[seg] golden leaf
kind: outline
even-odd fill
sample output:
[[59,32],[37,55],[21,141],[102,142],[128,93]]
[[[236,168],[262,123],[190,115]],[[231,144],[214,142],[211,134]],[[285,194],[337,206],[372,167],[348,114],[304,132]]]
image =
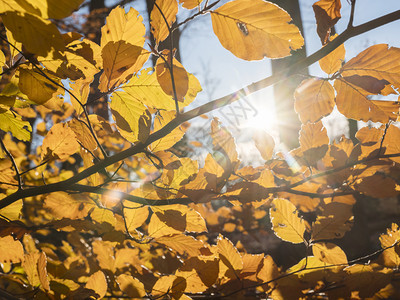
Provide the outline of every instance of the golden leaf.
[[346,264],[348,263],[346,254],[345,253],[341,248],[336,245],[332,243],[317,243],[312,246],[312,250],[315,257],[316,257],[323,262],[327,263],[328,264]]
[[140,141],[144,142],[147,138],[149,134],[151,123],[151,116],[149,112],[143,104],[134,100],[130,97],[124,92],[114,92],[111,97],[111,104],[110,106],[114,120],[116,121],[117,127],[122,136],[131,142],[135,142]]
[[186,287],[185,292],[190,293],[200,293],[206,290],[214,284],[218,277],[218,259],[215,257],[198,256],[196,257],[192,257],[186,260],[182,266],[178,270],[175,275],[186,279]]
[[146,292],[143,283],[142,283],[137,279],[125,274],[121,274],[116,278],[116,282],[117,282],[121,290],[126,293],[129,297],[134,298],[141,298],[146,296]]
[[57,50],[64,50],[64,43],[61,35],[56,26],[49,21],[27,13],[22,14],[17,12],[9,11],[2,15],[2,20],[7,28],[11,33],[15,40],[22,43],[26,49],[30,52],[41,56],[45,56],[52,51]]
[[100,268],[104,269],[109,270],[112,272],[115,272],[115,265],[114,250],[113,243],[108,241],[97,240],[92,243],[93,252],[96,256],[97,259],[99,263]]
[[232,271],[233,271],[237,277],[243,268],[243,262],[241,256],[238,251],[234,246],[231,241],[221,235],[219,235],[217,239],[217,250],[220,258],[223,263]]
[[181,6],[187,9],[192,9],[199,6],[203,0],[179,0],[179,3],[183,5]]
[[396,267],[400,266],[400,257],[398,252],[396,252],[396,248],[392,247],[395,243],[399,243],[400,239],[400,234],[399,227],[397,224],[393,223],[392,224],[391,228],[388,228],[386,234],[382,234],[379,238],[381,245],[383,249],[390,247],[390,248],[382,252],[382,259],[385,266],[393,268]]
[[169,35],[169,27],[174,23],[176,19],[176,15],[178,12],[178,5],[177,0],[156,0],[150,15],[151,33],[152,33],[157,44],[166,39]]
[[92,220],[100,224],[105,223],[107,223],[114,227],[116,224],[116,220],[113,212],[107,209],[95,206],[93,210],[91,211],[90,216]]
[[277,236],[283,240],[288,242],[295,243],[295,244],[304,242],[304,238],[303,236],[306,228],[303,220],[297,215],[298,213],[296,207],[292,203],[287,200],[283,199],[274,199],[272,202],[272,206],[270,210],[270,216],[272,224],[272,228]]
[[211,12],[212,23],[214,32],[223,46],[237,57],[247,60],[260,60],[265,57],[272,58],[278,58],[290,55],[291,50],[297,50],[303,46],[304,40],[300,33],[299,29],[293,24],[288,23],[292,21],[289,14],[278,6],[272,3],[260,0],[236,0],[227,3]]
[[317,32],[321,40],[322,44],[325,44],[328,40],[331,28],[334,26],[341,17],[340,11],[341,7],[341,0],[321,0],[313,4],[313,8],[317,24]]
[[133,74],[130,70],[131,67],[134,66],[139,57],[142,52],[142,48],[135,45],[133,45],[121,40],[116,42],[111,41],[102,47],[102,51],[103,65],[104,71],[100,77],[100,81],[99,88],[101,92],[107,92],[113,89],[126,81]]
[[[341,68],[343,63],[345,59],[345,49],[344,44],[340,44],[337,48],[321,59],[319,60],[319,64],[321,68],[324,72],[328,74],[332,74],[336,72]],[[331,37],[331,41],[332,40],[337,37],[337,33],[335,36]]]
[[14,263],[18,263],[24,260],[24,251],[21,243],[17,240],[15,241],[12,236],[8,235],[10,236],[0,237],[0,249],[1,247],[0,256],[0,262],[5,263],[9,262]]
[[318,215],[316,220],[312,227],[312,233],[311,237],[312,241],[329,239],[342,238],[346,232],[350,230],[352,226],[354,220],[352,212],[352,207],[353,206],[337,202],[332,202],[327,204],[323,210],[321,215]]
[[[162,151],[163,150],[167,150],[173,146],[183,137],[184,133],[180,126],[171,131],[170,133],[154,142],[150,146],[152,152]],[[153,133],[159,130],[165,126],[176,117],[176,111],[160,111],[156,117],[154,121],[154,126]]]
[[109,15],[106,19],[106,23],[101,29],[102,34],[101,39],[101,47],[104,47],[107,43],[112,42],[124,41],[129,44],[140,47],[144,47],[146,29],[143,23],[143,19],[135,9],[131,8],[128,13],[125,13],[125,9],[119,6],[118,6],[112,10]]
[[179,211],[170,209],[172,210],[158,211],[154,212],[150,220],[148,227],[148,232],[149,236],[156,238],[167,235],[174,234],[178,234],[184,232],[186,228],[186,215]]
[[48,133],[44,139],[42,143],[42,149],[41,158],[42,160],[51,159],[58,159],[64,161],[67,159],[78,150],[79,150],[80,146],[77,141],[75,134],[72,129],[68,127],[66,123],[58,123],[53,126]]
[[238,156],[234,139],[225,127],[220,126],[218,119],[214,118],[211,124],[211,136],[213,140],[214,149],[220,152],[229,159],[229,162],[226,162],[226,166],[222,163],[218,162],[226,171],[229,165],[231,170],[238,161]]
[[77,139],[82,146],[86,149],[90,150],[92,152],[96,150],[98,146],[93,136],[88,128],[83,122],[78,120],[79,119],[72,119],[72,120],[68,122],[68,127],[72,129],[75,134]]
[[50,291],[49,278],[48,279],[47,268],[47,257],[45,253],[41,251],[37,261],[37,271],[39,280],[41,285],[45,290]]
[[[279,276],[279,270],[277,266],[271,256],[268,255],[264,257],[261,268],[258,270],[257,274],[257,278],[258,278],[263,282],[267,282],[271,281]],[[271,283],[267,285],[263,285],[262,287],[264,291],[269,291],[275,284],[276,283],[272,282]]]
[[388,87],[381,92],[384,95],[395,92],[388,83],[393,84],[396,88],[400,88],[400,65],[399,61],[400,57],[400,48],[390,47],[386,44],[377,44],[379,45],[374,45],[368,48],[346,63],[342,68],[341,73],[343,77],[349,77],[354,75],[363,76],[368,76],[388,82],[384,85],[389,85]]
[[[400,129],[394,125],[390,125],[386,133],[384,140],[382,144],[382,147],[386,148],[385,150],[385,154],[396,154],[400,153],[400,146],[398,140],[399,142],[400,136]],[[392,157],[391,160],[400,163],[400,157]]]
[[264,160],[270,160],[272,157],[275,145],[275,142],[272,136],[268,133],[262,130],[255,130],[254,134],[253,135],[253,139],[257,148],[261,155]]
[[25,141],[29,141],[31,137],[32,127],[28,121],[23,121],[20,115],[16,114],[16,113],[9,110],[4,110],[0,108],[0,129],[5,132],[11,132],[14,137],[20,140]]
[[98,271],[96,272],[90,276],[85,286],[85,288],[93,290],[100,297],[98,298],[103,298],[105,295],[107,291],[107,282],[104,274],[102,271]]
[[21,214],[21,210],[23,206],[23,202],[22,200],[18,200],[9,205],[4,208],[0,209],[0,218],[3,217],[7,218],[7,219],[12,221],[14,220],[18,220]]
[[172,235],[162,236],[155,239],[156,242],[164,245],[176,251],[182,255],[185,253],[190,257],[196,257],[202,254],[200,250],[205,245],[199,240],[197,240],[191,236],[189,236],[182,234],[174,234]]
[[[56,192],[48,195],[45,199],[44,204],[46,208],[50,210],[53,216],[58,219],[66,218],[73,219],[81,219],[87,217],[88,213],[96,206],[92,200],[83,198],[75,199],[70,195],[66,193],[62,192]],[[68,207],[68,209],[65,208]]]
[[199,233],[204,232],[208,232],[204,218],[202,217],[200,213],[192,209],[190,209],[186,214],[186,229],[185,227],[186,232],[195,232]]
[[136,228],[140,227],[147,220],[149,213],[149,209],[147,206],[143,206],[132,203],[128,201],[124,201],[124,207],[123,211],[127,229],[130,233],[134,233]]
[[[63,93],[63,89],[47,79],[43,75],[39,73],[35,70],[31,70],[24,68],[19,68],[19,80],[18,85],[22,93],[23,93],[27,96],[29,100],[34,102],[39,105],[45,103],[59,94]],[[46,76],[55,82],[60,83],[60,80],[43,70]]]
[[335,105],[335,96],[334,89],[328,81],[315,78],[305,80],[296,88],[294,96],[295,98],[295,109],[297,113],[298,113],[302,123],[306,123],[309,121],[315,123],[323,117],[331,113]]
[[40,252],[33,252],[25,255],[24,260],[22,264],[22,266],[27,276],[29,283],[34,287],[38,287],[41,283],[39,278],[38,269],[38,260],[40,256]]
[[[175,90],[177,98],[176,101],[183,102],[189,87],[189,81],[188,74],[182,64],[175,59],[171,57],[172,54],[168,50],[164,50],[162,54],[164,56],[158,58],[156,64],[155,69],[158,81],[162,89],[166,94],[171,96],[175,99]],[[173,78],[173,82],[170,68],[172,68]]]

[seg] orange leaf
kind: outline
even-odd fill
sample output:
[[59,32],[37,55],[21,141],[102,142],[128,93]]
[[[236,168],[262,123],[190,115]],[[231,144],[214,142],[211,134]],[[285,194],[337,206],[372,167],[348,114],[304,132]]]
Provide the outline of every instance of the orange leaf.
[[[336,72],[341,68],[343,63],[345,59],[345,49],[344,44],[341,44],[341,45],[327,55],[318,61],[321,68],[324,72],[328,74],[332,74]],[[336,36],[337,38],[337,33],[335,36],[331,37],[330,41],[331,40],[333,40]]]
[[37,262],[37,269],[39,280],[44,290],[50,291],[49,279],[47,273],[47,258],[45,253],[43,252],[41,252]]
[[[243,268],[243,264],[241,256],[238,251],[234,246],[231,241],[221,235],[219,235],[217,239],[217,250],[220,258],[223,263],[238,277],[238,276],[240,272]],[[232,276],[227,276],[230,277]]]
[[98,298],[103,298],[105,295],[107,291],[107,282],[104,274],[102,271],[98,271],[96,272],[90,276],[85,286],[85,288],[93,290],[100,297]]
[[134,298],[141,298],[146,296],[146,292],[143,283],[142,283],[137,279],[125,274],[121,274],[116,278],[116,282],[117,282],[121,290],[126,293],[129,297]]
[[204,243],[198,240],[191,236],[187,236],[183,234],[175,234],[159,237],[155,241],[168,247],[176,251],[182,255],[185,253],[189,256],[197,256],[201,255],[200,249],[204,247]]
[[19,241],[15,241],[11,235],[4,237],[0,237],[0,249],[1,247],[0,256],[0,262],[3,262],[8,263],[6,262],[18,263],[24,260],[24,251],[22,245]]
[[385,266],[390,267],[396,267],[400,266],[400,257],[398,251],[397,253],[395,247],[392,247],[395,243],[399,243],[400,239],[400,232],[399,227],[397,224],[393,223],[391,227],[387,229],[387,233],[386,234],[382,234],[379,239],[381,244],[382,248],[386,248],[391,247],[391,248],[388,249],[382,252],[382,256],[383,260]]
[[169,35],[169,27],[174,23],[176,19],[176,15],[178,11],[178,5],[177,0],[156,0],[153,8],[150,15],[151,33],[152,33],[157,44],[161,42],[166,39]]
[[334,89],[328,81],[315,78],[305,80],[296,88],[294,96],[295,98],[295,109],[301,119],[302,123],[311,122],[316,122],[325,116],[331,113],[335,104],[334,100],[335,96]]
[[292,21],[289,14],[278,6],[272,3],[261,0],[235,0],[225,4],[211,12],[212,23],[214,32],[223,46],[233,54],[241,59],[250,60],[260,60],[265,57],[274,58],[284,57],[290,55],[291,50],[297,50],[303,46],[304,40],[300,33],[299,29],[293,24],[288,24]]
[[67,126],[67,124],[59,123],[53,126],[48,133],[44,139],[42,143],[42,149],[41,158],[42,160],[51,159],[58,159],[64,161],[77,151],[80,147],[77,141],[75,134],[72,129]]
[[200,5],[203,0],[179,0],[179,3],[183,5],[181,6],[187,9],[192,9]]
[[182,64],[172,57],[172,61],[173,81],[172,83],[171,71],[169,67],[171,67],[171,54],[168,50],[164,50],[162,54],[164,58],[160,57],[157,60],[155,68],[157,79],[163,91],[168,95],[175,97],[174,88],[176,93],[177,99],[178,101],[183,102],[184,98],[188,91],[189,85],[189,79],[188,74]]
[[341,7],[341,3],[340,0],[321,0],[313,4],[314,11],[317,25],[317,32],[321,40],[322,44],[325,44],[328,40],[330,33],[331,29],[337,22],[341,17],[340,11]]

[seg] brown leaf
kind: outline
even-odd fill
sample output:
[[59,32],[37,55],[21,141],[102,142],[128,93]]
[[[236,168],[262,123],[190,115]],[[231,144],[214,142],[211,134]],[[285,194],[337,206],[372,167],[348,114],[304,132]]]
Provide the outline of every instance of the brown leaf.
[[321,0],[313,4],[314,13],[317,25],[317,32],[320,38],[323,45],[327,43],[330,33],[331,29],[337,22],[341,17],[340,11],[341,7],[341,3],[340,0]]

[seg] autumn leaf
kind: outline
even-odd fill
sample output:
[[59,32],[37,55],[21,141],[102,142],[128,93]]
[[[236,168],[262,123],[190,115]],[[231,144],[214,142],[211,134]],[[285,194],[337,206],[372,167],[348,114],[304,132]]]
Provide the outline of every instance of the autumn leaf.
[[253,139],[257,148],[261,155],[264,160],[268,160],[272,158],[273,152],[275,146],[275,142],[271,135],[268,133],[264,131],[260,130],[256,130],[254,134],[253,135]]
[[225,275],[229,274],[229,271],[234,273],[234,277],[239,275],[239,274],[243,268],[243,262],[241,257],[238,251],[234,246],[231,241],[221,235],[219,235],[217,239],[217,251],[222,262],[227,266],[229,270],[223,275]]
[[328,81],[315,78],[305,80],[296,88],[294,96],[295,98],[295,109],[299,116],[303,124],[307,123],[308,121],[313,123],[319,121],[323,117],[331,113],[335,104],[335,96],[334,89]]
[[0,237],[0,249],[1,247],[0,256],[0,261],[3,263],[10,262],[14,263],[18,263],[24,260],[24,251],[21,243],[17,240],[15,241],[12,236],[7,236],[3,237]]
[[[345,49],[344,44],[340,44],[336,49],[332,51],[321,59],[319,60],[319,64],[321,68],[324,72],[328,74],[332,74],[340,70],[341,67],[345,60]],[[336,35],[331,37],[330,39],[331,41],[335,38],[337,37],[337,33]]]
[[[63,93],[63,89],[55,84],[56,83],[60,84],[59,80],[55,77],[43,70],[44,75],[40,73],[36,70],[32,70],[24,68],[19,68],[19,81],[18,85],[22,93],[23,93],[27,96],[29,100],[37,104],[43,104],[60,94]],[[48,76],[50,80],[44,77],[44,76]]]
[[317,25],[317,32],[320,38],[323,45],[327,43],[332,28],[337,22],[341,17],[340,11],[341,7],[341,0],[321,0],[313,4],[313,8]]
[[182,4],[183,7],[187,9],[192,9],[198,6],[202,3],[203,0],[179,0],[179,3]]
[[4,217],[5,218],[12,221],[14,220],[18,220],[20,218],[21,214],[21,210],[23,206],[23,202],[22,200],[18,200],[4,208],[0,209],[0,218]]
[[275,4],[260,0],[236,0],[227,3],[211,12],[212,23],[214,32],[223,46],[237,57],[247,60],[260,60],[265,57],[272,58],[278,58],[290,55],[291,50],[297,50],[303,46],[304,41],[297,27],[293,24],[289,24],[292,20],[288,13]]
[[198,256],[196,257],[192,257],[184,261],[184,263],[178,270],[174,275],[184,278],[186,281],[186,287],[185,292],[190,293],[198,293],[202,292],[206,290],[214,284],[218,277],[218,272],[219,268],[218,263],[218,259],[215,257]]
[[178,12],[178,5],[177,0],[156,0],[153,8],[150,15],[150,19],[151,31],[157,44],[161,42],[167,38],[170,34],[169,29],[176,19],[176,15]]
[[185,253],[189,256],[194,256],[194,257],[198,256],[202,254],[200,249],[204,247],[203,243],[201,241],[197,240],[191,236],[189,236],[182,234],[172,234],[174,235],[163,236],[156,238],[156,242],[164,245],[169,248],[173,249],[182,255]]
[[68,127],[66,123],[58,123],[53,126],[48,133],[44,139],[42,145],[41,160],[52,159],[58,159],[63,161],[67,159],[78,150],[80,146],[77,141],[75,134],[72,129]]
[[89,277],[88,281],[86,283],[85,288],[95,291],[99,298],[103,298],[105,296],[108,286],[107,288],[107,283],[106,278],[103,272],[101,271],[97,271]]
[[292,203],[287,200],[283,199],[274,199],[272,202],[272,206],[270,210],[270,216],[273,230],[276,235],[283,240],[290,242],[295,244],[304,242],[304,238],[303,236],[306,228],[303,220],[297,214],[297,209]]
[[61,35],[57,28],[54,24],[47,20],[42,19],[29,13],[21,13],[12,11],[8,11],[2,15],[2,19],[6,27],[11,33],[13,37],[16,41],[21,42],[28,51],[37,55],[46,56],[50,51],[64,50],[64,43]]
[[347,264],[347,258],[345,253],[341,248],[336,245],[332,243],[317,243],[312,246],[312,250],[315,257],[328,264],[334,264],[332,265],[341,264]]
[[400,257],[398,252],[396,252],[396,247],[391,247],[400,241],[400,233],[399,228],[397,224],[393,223],[390,228],[387,229],[387,233],[386,234],[382,234],[379,238],[379,240],[383,249],[388,248],[390,248],[381,253],[382,257],[385,266],[390,267],[398,267],[400,264]]
[[[163,91],[174,98],[176,92],[177,101],[182,102],[184,101],[184,98],[187,93],[189,86],[189,81],[188,74],[182,65],[174,58],[171,59],[171,53],[165,49],[162,54],[165,57],[158,57],[155,68],[157,79]],[[173,80],[171,74],[171,69],[172,67]]]
[[149,134],[151,123],[151,117],[149,112],[144,105],[139,102],[133,100],[124,92],[114,92],[111,98],[111,103],[110,107],[112,112],[113,117],[115,120],[119,131],[124,138],[131,142],[135,142],[140,141],[144,142],[147,138]]
[[127,202],[129,201],[124,201],[124,209],[123,211],[127,229],[130,233],[133,233],[135,229],[139,227],[145,222],[148,217],[149,213],[149,208],[146,206],[136,205],[138,204]]
[[29,141],[31,137],[32,128],[29,122],[22,120],[21,116],[9,110],[4,110],[0,108],[0,129],[5,132],[11,132],[14,137],[20,140],[25,141]]
[[[64,218],[75,219],[81,219],[87,216],[90,210],[92,210],[96,205],[89,199],[76,199],[70,195],[64,192],[50,193],[45,199],[45,207],[51,211],[54,217],[60,219]],[[68,207],[68,209],[64,208]]]
[[141,298],[147,295],[143,284],[137,279],[125,274],[121,274],[116,278],[116,282],[117,282],[121,290],[126,293],[129,297],[136,298]]
[[317,240],[334,239],[343,237],[346,232],[350,230],[353,224],[354,220],[352,210],[352,206],[350,205],[337,202],[332,202],[327,204],[320,215],[318,215],[316,221],[312,226],[311,233],[312,231],[311,239],[315,241]]

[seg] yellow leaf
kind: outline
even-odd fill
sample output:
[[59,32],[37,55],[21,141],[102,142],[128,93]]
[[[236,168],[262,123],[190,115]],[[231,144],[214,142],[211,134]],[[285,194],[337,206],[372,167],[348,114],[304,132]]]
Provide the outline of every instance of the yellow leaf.
[[[171,131],[171,132],[164,137],[154,142],[150,145],[151,151],[154,152],[165,150],[167,150],[173,146],[183,137],[184,133],[180,126]],[[176,111],[160,111],[156,117],[154,121],[154,126],[153,133],[161,129],[176,117]]]
[[[400,48],[390,47],[386,44],[380,44],[369,47],[344,65],[341,71],[342,77],[347,77],[355,75],[362,76],[370,76],[379,80],[387,81],[386,85],[391,84],[398,88],[400,87]],[[394,90],[390,86],[381,93],[384,94],[394,93]]]
[[16,113],[9,110],[4,110],[0,108],[0,129],[6,132],[11,132],[14,137],[20,140],[25,141],[29,141],[31,137],[32,128],[28,121],[23,121],[20,115],[16,114]]
[[41,282],[40,281],[38,271],[38,260],[40,256],[40,252],[32,252],[34,253],[29,253],[25,255],[23,264],[22,265],[25,272],[27,276],[29,283],[34,287],[35,287],[39,286]]
[[325,44],[328,40],[331,29],[337,22],[341,17],[340,11],[341,7],[341,0],[321,0],[313,4],[313,8],[317,24],[317,32],[321,40],[322,44]]
[[201,255],[200,249],[205,245],[199,240],[197,240],[191,236],[189,236],[182,234],[174,234],[172,235],[158,237],[155,241],[168,247],[176,251],[182,255],[185,253],[190,257],[193,256],[197,256]]
[[24,251],[21,243],[17,240],[15,241],[12,236],[6,236],[4,237],[0,237],[0,262],[5,262],[18,263],[24,260]]
[[141,298],[146,296],[146,292],[143,283],[142,283],[137,279],[125,274],[121,274],[116,278],[116,282],[117,282],[121,290],[126,293],[129,297],[134,298]]
[[47,268],[47,258],[45,253],[44,252],[40,252],[37,263],[37,267],[38,277],[41,285],[44,290],[50,291],[49,278],[48,279]]
[[[188,74],[182,65],[174,58],[171,59],[171,54],[167,49],[163,51],[164,58],[160,57],[157,60],[155,68],[157,79],[162,89],[166,94],[171,96],[175,98],[174,90],[176,92],[177,100],[182,103],[187,92],[189,87],[189,81]],[[174,81],[172,81],[171,72],[169,65],[172,69],[173,73],[173,77]],[[171,66],[171,61],[172,59],[172,68]]]
[[88,82],[82,79],[74,81],[70,85],[71,91],[74,95],[80,101],[78,102],[75,98],[71,97],[71,103],[75,110],[77,114],[77,115],[81,115],[83,113],[83,109],[81,105],[82,104],[86,104],[90,91],[90,82]]
[[129,44],[140,47],[144,47],[146,29],[143,23],[143,19],[135,9],[131,8],[128,13],[125,13],[125,9],[119,6],[118,6],[112,10],[106,19],[106,23],[101,30],[102,34],[101,39],[101,46],[103,47],[109,42],[113,42],[124,41]]
[[179,0],[179,3],[183,5],[181,6],[187,9],[192,9],[199,6],[202,2],[204,0]]
[[[324,72],[328,74],[332,74],[338,71],[342,66],[343,61],[344,63],[345,57],[345,49],[344,44],[341,44],[340,46],[318,61],[321,68]],[[335,36],[331,37],[331,41],[332,40],[336,37],[337,37],[337,33]]]
[[[63,93],[63,89],[51,82],[41,74],[40,74],[35,70],[31,70],[24,68],[19,68],[19,81],[18,85],[22,93],[23,93],[27,96],[29,100],[34,102],[39,105],[46,103],[46,102],[59,94]],[[55,82],[60,83],[58,79],[45,71],[44,71],[47,76]]]
[[102,208],[96,206],[92,211],[90,214],[91,219],[96,222],[101,224],[102,223],[108,223],[112,226],[114,227],[116,224],[116,220],[112,211]]
[[174,282],[177,280],[183,280],[176,277],[178,276],[172,275],[168,275],[166,276],[162,276],[157,280],[152,289],[152,290],[151,294],[156,297],[166,294],[170,294],[173,288]]
[[304,40],[300,33],[299,29],[293,24],[288,23],[292,21],[289,14],[278,6],[272,3],[261,0],[236,0],[227,3],[211,12],[212,23],[214,32],[223,46],[237,57],[247,60],[260,60],[265,57],[272,58],[278,58],[290,55],[291,50],[297,50],[303,46]]
[[200,213],[192,209],[190,209],[186,214],[186,231],[189,232],[196,232],[198,233],[203,232],[207,232],[207,229],[206,224],[204,219],[200,214]]
[[315,78],[305,80],[296,88],[294,96],[295,98],[295,109],[297,113],[298,113],[302,123],[306,123],[309,121],[315,123],[323,117],[331,113],[335,105],[335,95],[334,90],[332,86],[328,81]]
[[[347,117],[352,119],[359,120],[386,123],[390,120],[396,120],[399,107],[394,101],[375,101],[369,100],[368,96],[372,94],[372,93],[365,90],[361,87],[356,85],[349,81],[351,77],[346,77],[342,79],[335,79],[334,86],[337,92],[336,101],[337,107],[340,112]],[[387,110],[388,107],[392,109]]]
[[174,234],[178,234],[184,232],[186,228],[186,215],[180,211],[171,209],[172,210],[159,211],[155,211],[152,216],[149,223],[148,228],[148,232],[149,236],[156,238],[167,235]]
[[135,64],[139,57],[142,52],[142,48],[135,45],[130,44],[124,41],[111,41],[102,47],[102,51],[103,65],[104,71],[100,77],[100,81],[99,88],[101,92],[107,92],[113,89],[126,81],[133,74],[127,71]]
[[[167,111],[175,109],[175,103],[172,97],[166,94],[161,87],[157,79],[156,72],[150,73],[151,69],[149,68],[142,71],[139,77],[134,77],[126,84],[122,86],[122,89],[133,98],[138,101],[149,107]],[[199,82],[195,76],[191,74],[188,74],[189,83],[188,81],[189,88],[184,98],[183,102],[179,103],[179,107],[182,108],[190,104],[196,97],[198,92],[202,90]]]
[[318,215],[316,220],[312,227],[312,233],[311,237],[312,241],[329,239],[342,238],[346,232],[350,230],[352,226],[354,219],[352,213],[352,207],[353,206],[337,202],[332,202],[327,204],[323,210],[321,215]]
[[166,39],[169,35],[169,27],[174,23],[176,19],[176,15],[178,11],[178,5],[177,0],[156,0],[151,13],[150,17],[151,31],[157,44]]
[[98,146],[93,136],[87,126],[82,122],[77,119],[72,119],[72,120],[68,122],[68,127],[72,129],[75,134],[77,139],[82,146],[86,149],[90,150],[92,152],[96,150]]
[[89,211],[93,209],[96,205],[90,199],[86,199],[81,197],[78,199],[73,198],[72,196],[66,193],[62,192],[56,192],[48,195],[45,199],[44,203],[46,208],[50,210],[53,216],[58,219],[66,218],[73,219],[81,219],[87,217]]
[[[390,125],[387,131],[384,139],[382,145],[385,149],[385,154],[396,154],[400,153],[400,146],[398,142],[400,138],[400,129],[394,125]],[[391,160],[400,163],[400,157],[392,157]]]
[[2,15],[2,19],[7,29],[12,33],[13,39],[23,44],[29,52],[42,56],[47,56],[51,51],[64,49],[64,43],[61,35],[56,26],[49,21],[27,13],[22,14],[17,12],[11,12],[9,11]]
[[107,282],[104,274],[102,271],[98,271],[96,272],[90,276],[85,286],[85,288],[93,290],[97,294],[99,295],[99,298],[103,298],[105,295],[107,291]]
[[303,220],[297,215],[298,213],[296,207],[292,203],[287,200],[283,199],[274,199],[270,211],[270,216],[274,232],[278,237],[285,241],[290,242],[295,244],[304,242],[303,236],[306,228]]
[[123,211],[127,229],[130,233],[134,233],[136,228],[137,228],[143,225],[143,224],[147,219],[149,214],[149,210],[147,206],[136,205],[127,201],[124,201],[124,207]]
[[257,148],[261,155],[264,160],[269,160],[272,158],[274,147],[275,149],[275,142],[273,138],[270,134],[265,131],[256,129],[253,135],[253,139]]
[[320,242],[322,243],[317,243],[312,246],[312,250],[315,257],[316,257],[323,262],[327,263],[328,264],[346,264],[348,263],[346,254],[345,253],[341,248],[336,245],[332,243],[324,243]]
[[[238,162],[238,156],[234,139],[230,133],[226,128],[221,126],[217,118],[213,118],[211,125],[211,136],[213,141],[214,149],[219,151],[223,153],[229,160],[228,164],[234,164]],[[228,167],[218,162],[225,169]]]
[[53,126],[48,133],[44,139],[42,143],[42,149],[41,158],[42,160],[51,159],[58,159],[63,161],[67,159],[78,150],[79,150],[80,146],[77,141],[75,134],[72,129],[68,127],[66,123],[58,123]]
[[220,258],[226,266],[230,269],[238,276],[240,272],[243,268],[243,264],[242,259],[238,251],[234,246],[231,241],[221,235],[219,235],[217,239],[217,250]]
[[92,243],[93,252],[96,256],[97,259],[99,263],[100,268],[104,269],[109,270],[112,272],[115,272],[115,263],[114,250],[113,243],[108,241],[97,240]]
[[7,219],[12,221],[14,220],[18,220],[21,214],[21,210],[23,206],[23,201],[21,200],[19,200],[9,205],[4,208],[0,209],[0,216],[7,218]]
[[151,123],[151,116],[149,112],[144,105],[136,101],[130,97],[124,92],[114,92],[111,97],[111,103],[110,107],[112,112],[113,117],[116,121],[117,127],[122,136],[131,142],[135,142],[140,141],[144,142],[147,138],[149,134]]
[[390,268],[398,267],[400,264],[400,259],[399,252],[396,252],[396,247],[392,247],[396,242],[398,244],[399,244],[400,238],[400,232],[399,227],[397,224],[393,223],[392,224],[391,228],[388,228],[386,234],[382,234],[379,238],[381,245],[383,249],[390,247],[392,248],[390,248],[383,251],[381,255],[382,255],[383,262],[386,267],[392,267]]
[[196,257],[192,257],[186,260],[182,266],[178,270],[175,275],[183,278],[186,280],[186,284],[185,293],[200,293],[206,290],[214,284],[218,277],[219,266],[218,265],[218,259],[215,257],[198,256]]
[[301,149],[304,151],[314,148],[321,147],[329,143],[329,139],[327,135],[327,132],[323,125],[321,121],[318,122],[313,124],[310,123],[304,124],[301,126],[300,139],[299,137]]
[[[267,282],[271,281],[279,276],[279,270],[277,266],[271,256],[268,255],[264,257],[262,266],[257,273],[257,278],[259,278],[263,282]],[[270,290],[275,284],[276,283],[272,282],[271,283],[267,285],[263,285],[263,290],[266,291]]]

